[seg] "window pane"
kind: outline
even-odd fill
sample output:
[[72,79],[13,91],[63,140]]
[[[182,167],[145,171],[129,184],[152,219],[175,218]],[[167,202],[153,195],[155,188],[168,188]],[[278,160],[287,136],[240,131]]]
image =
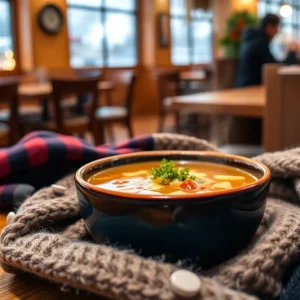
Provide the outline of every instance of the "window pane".
[[279,16],[280,6],[281,5],[275,4],[271,4],[267,6],[269,7],[268,8],[267,12],[270,13],[278,14]]
[[266,14],[267,8],[267,4],[263,1],[259,1],[258,4],[258,16],[260,17],[264,17]]
[[13,70],[15,67],[15,61],[13,55],[13,43],[11,23],[10,4],[8,1],[0,1],[0,55],[0,69],[9,70]]
[[103,27],[101,23],[101,12],[97,10],[85,10],[73,8],[68,8],[68,25],[69,29],[70,49],[70,63],[72,67],[80,68],[81,67],[99,67],[103,65],[103,54],[102,43],[104,32]]
[[186,1],[184,0],[171,0],[170,5],[170,9],[171,15],[186,15]]
[[205,18],[206,19],[212,19],[213,15],[213,12],[211,11],[206,11],[202,9],[195,9],[191,10],[191,16],[194,20],[195,18],[200,19],[201,17],[201,19]]
[[68,5],[76,5],[83,6],[96,7],[100,7],[102,4],[102,0],[67,0]]
[[105,3],[106,7],[118,9],[127,10],[135,10],[136,2],[135,0],[106,0]]
[[171,57],[172,63],[175,65],[184,65],[189,64],[189,56],[188,35],[188,25],[185,19],[179,19],[173,18],[171,21],[171,36],[172,40]]
[[[135,16],[119,13],[106,13],[106,29],[105,31],[107,40],[108,56],[108,66],[132,66],[136,65],[137,61],[136,44],[136,20]],[[122,26],[119,25],[122,24]]]
[[273,56],[278,60],[283,60],[286,58],[288,51],[288,47],[292,40],[293,42],[293,31],[294,31],[292,27],[288,25],[285,25],[281,30],[272,40],[270,44],[270,50]]
[[210,63],[212,60],[213,53],[212,44],[212,23],[208,20],[205,20],[201,21],[193,21],[192,24],[193,52],[193,63]]

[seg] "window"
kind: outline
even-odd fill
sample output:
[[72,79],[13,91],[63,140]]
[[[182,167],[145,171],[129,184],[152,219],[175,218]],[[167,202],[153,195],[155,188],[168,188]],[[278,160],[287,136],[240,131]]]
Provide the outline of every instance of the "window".
[[293,14],[289,17],[281,18],[281,30],[273,40],[271,44],[270,49],[274,56],[278,59],[284,59],[286,55],[287,49],[288,44],[293,40],[298,40],[300,36],[300,0],[291,0],[287,1],[277,0],[258,0],[258,13],[260,18],[264,17],[268,13],[272,13],[280,15],[280,7],[286,3],[291,5],[293,9]]
[[0,56],[0,70],[7,70],[9,71],[15,69],[15,65],[16,63],[14,58],[13,45],[14,43],[12,33],[11,5],[9,0],[0,0]]
[[105,66],[112,67],[127,67],[136,65],[137,61],[137,35],[136,0],[67,0],[68,4],[68,20],[70,47],[70,63],[73,68],[96,67],[101,67]]
[[206,11],[199,8],[191,10],[189,23],[187,20],[187,5],[185,0],[171,0],[170,3],[171,25],[171,37],[172,41],[171,56],[171,60],[174,65],[203,64],[211,62],[213,58],[212,39],[212,11]]

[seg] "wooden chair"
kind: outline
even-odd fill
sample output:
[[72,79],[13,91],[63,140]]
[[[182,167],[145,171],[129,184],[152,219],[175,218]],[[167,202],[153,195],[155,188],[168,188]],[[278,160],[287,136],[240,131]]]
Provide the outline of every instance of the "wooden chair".
[[212,80],[213,70],[212,66],[207,66],[207,67],[196,65],[194,65],[190,70],[186,71],[180,72],[180,77],[182,82],[184,93],[185,94],[190,94],[204,92],[208,91],[212,89]]
[[215,66],[212,79],[213,79],[213,89],[216,90],[232,89],[235,85],[237,72],[238,62],[236,59],[231,59],[224,58],[220,59],[216,59]]
[[0,81],[0,104],[9,105],[9,112],[8,116],[9,116],[8,120],[0,125],[0,137],[8,132],[8,140],[9,144],[13,144],[18,141],[20,133],[18,109],[19,106],[18,89],[19,80],[16,78],[2,78]]
[[[65,79],[87,78],[99,77],[100,79],[101,74],[101,70],[93,70],[85,69],[87,70],[67,69],[62,70],[56,69],[58,70],[49,70],[48,72],[48,76],[50,80],[59,79]],[[84,110],[83,106],[86,101],[86,96],[84,95],[76,94],[78,95],[72,94],[68,95],[66,94],[61,102],[64,109],[65,110],[69,113],[82,115],[84,111]]]
[[117,104],[113,103],[108,103],[112,105],[106,106],[101,106],[97,109],[95,114],[97,130],[98,136],[97,134],[96,144],[101,144],[105,143],[105,128],[107,127],[111,136],[113,137],[112,131],[110,126],[115,123],[119,123],[124,124],[127,129],[129,137],[133,137],[134,135],[132,125],[132,113],[133,95],[135,84],[137,77],[134,71],[130,70],[123,71],[112,71],[107,75],[105,79],[114,82],[115,86],[115,93],[123,92]]
[[[220,124],[213,126],[216,127],[222,128],[218,135],[218,139],[217,143],[221,151],[238,155],[251,157],[260,154],[262,150],[260,145],[261,141],[260,131],[261,133],[261,120],[258,118],[252,118],[240,116],[214,116],[212,122]],[[235,87],[238,63],[237,59],[223,58],[216,60],[215,65],[213,87],[214,90],[223,90],[236,88]]]
[[[51,80],[52,85],[53,89],[52,100],[54,105],[55,119],[54,121],[47,122],[44,124],[47,128],[63,134],[70,134],[77,133],[80,137],[84,137],[84,135],[87,131],[91,131],[94,135],[97,134],[94,127],[95,123],[95,112],[97,108],[98,90],[97,86],[100,79],[98,76],[89,78],[85,77],[75,77],[67,79],[63,78],[63,79],[56,78]],[[65,116],[65,110],[62,104],[63,99],[64,95],[75,94],[77,95],[88,94],[92,97],[91,98],[88,115],[80,116]]]
[[175,118],[175,129],[178,134],[180,131],[180,115],[179,111],[173,110],[170,106],[171,103],[169,97],[182,95],[182,92],[180,74],[178,71],[167,71],[165,72],[164,71],[156,73],[156,79],[158,84],[159,100],[159,118],[158,131],[163,133],[165,120],[166,116],[170,113],[174,114]]
[[[36,122],[41,121],[42,117],[42,109],[40,106],[32,104],[33,103],[22,105],[22,99],[23,98],[19,99],[18,110],[18,119],[20,127],[18,131],[19,137],[23,136],[25,133],[25,129],[26,125],[32,123]],[[10,113],[11,115],[11,109],[8,107],[3,107],[0,112],[0,123],[9,124],[11,118]],[[18,82],[18,86],[21,83],[22,79],[17,78],[19,79],[13,78],[15,79],[2,79],[7,82],[16,81]]]

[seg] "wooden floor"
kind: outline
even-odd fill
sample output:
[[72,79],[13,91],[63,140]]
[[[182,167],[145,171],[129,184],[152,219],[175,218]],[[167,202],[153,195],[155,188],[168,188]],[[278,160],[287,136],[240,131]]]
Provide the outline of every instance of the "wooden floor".
[[[133,128],[135,136],[145,135],[154,133],[158,131],[158,116],[154,115],[145,115],[141,116],[136,116],[133,120]],[[110,140],[108,133],[106,130],[106,141],[114,143],[120,142],[128,138],[126,129],[123,126],[115,124],[112,129],[115,140]],[[196,126],[187,125],[188,119],[184,116],[182,116],[183,130],[182,128],[181,134],[196,135],[195,132]],[[175,121],[172,115],[166,117],[165,123],[164,132],[175,132]],[[201,138],[208,138],[208,131],[199,132],[199,129],[197,132],[197,136]],[[92,142],[89,136],[87,139]],[[183,129],[188,127],[190,129]]]
[[[158,116],[154,115],[144,115],[142,116],[137,116],[133,119],[133,123],[134,135],[136,136],[150,134],[158,131]],[[109,136],[107,131],[106,133],[106,141],[110,143],[119,142],[124,140],[128,138],[127,131],[123,126],[117,124],[112,126],[113,135],[115,139],[110,141]],[[174,128],[174,120],[171,115],[166,118],[166,131],[172,131]],[[7,136],[0,131],[0,147],[5,145],[7,141]],[[86,138],[89,142],[93,143],[91,136],[87,133]]]

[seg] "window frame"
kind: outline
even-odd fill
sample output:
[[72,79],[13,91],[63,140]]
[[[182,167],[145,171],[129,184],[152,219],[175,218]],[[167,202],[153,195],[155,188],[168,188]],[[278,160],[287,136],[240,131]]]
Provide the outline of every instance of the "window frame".
[[177,67],[192,66],[205,66],[210,65],[213,63],[214,59],[214,53],[213,48],[214,44],[213,31],[212,29],[211,40],[212,58],[211,62],[204,63],[194,62],[193,63],[194,57],[194,43],[195,45],[193,38],[193,22],[200,22],[204,20],[209,20],[213,29],[213,15],[212,13],[212,17],[208,17],[202,16],[204,17],[191,16],[189,17],[189,21],[187,21],[188,35],[188,47],[189,63],[184,65],[178,64],[174,64],[172,60],[172,49],[173,45],[172,36],[172,28],[171,24],[173,19],[181,20],[185,20],[186,21],[187,16],[184,14],[173,14],[171,11],[171,5],[172,0],[170,0],[170,29],[171,35],[170,60],[172,65]]
[[3,1],[4,2],[5,1],[10,3],[10,11],[11,31],[13,43],[13,47],[14,57],[16,61],[16,67],[12,70],[4,70],[0,69],[0,76],[12,76],[20,74],[20,57],[18,49],[19,34],[17,28],[18,30],[18,19],[19,15],[18,14],[17,4],[17,0],[1,0],[1,2]]
[[[71,60],[71,44],[69,38],[69,64],[72,69],[128,69],[132,69],[136,68],[139,64],[140,55],[139,51],[140,47],[139,41],[140,31],[138,19],[139,19],[139,5],[138,7],[139,2],[138,0],[134,0],[135,6],[135,10],[128,10],[116,8],[108,7],[102,4],[100,7],[97,7],[85,5],[69,4],[67,0],[67,12],[69,8],[81,9],[87,11],[96,11],[96,10],[100,12],[100,21],[103,26],[105,26],[106,13],[120,13],[128,15],[135,16],[136,45],[135,50],[136,64],[129,66],[108,66],[108,45],[106,33],[102,41],[103,53],[103,65],[98,67],[73,67],[70,62]],[[109,0],[103,0],[105,5],[105,1]],[[69,37],[69,30],[68,32],[68,39]]]

